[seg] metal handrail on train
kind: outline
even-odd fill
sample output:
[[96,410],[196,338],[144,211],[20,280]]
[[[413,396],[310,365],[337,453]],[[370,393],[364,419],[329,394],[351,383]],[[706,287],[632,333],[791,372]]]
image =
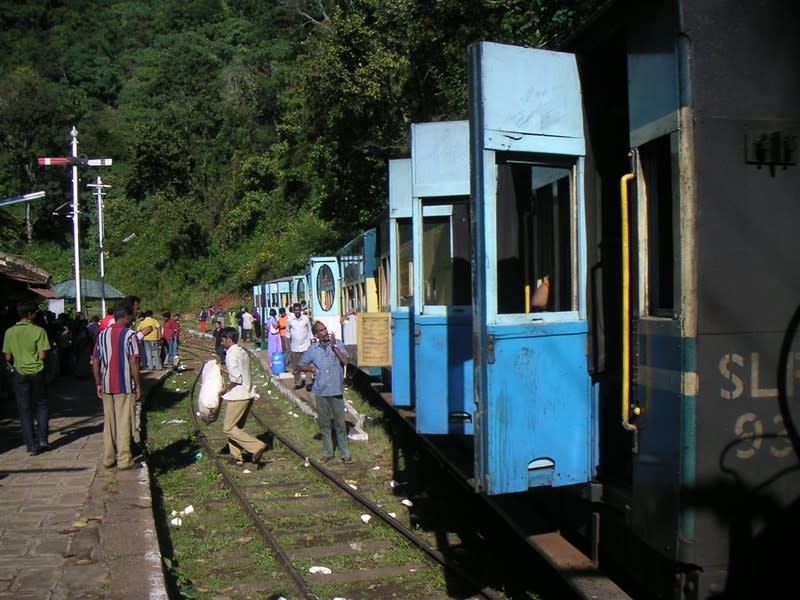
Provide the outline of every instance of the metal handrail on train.
[[628,198],[628,182],[635,178],[634,173],[627,173],[620,179],[621,206],[622,289],[622,370],[621,381],[622,411],[622,425],[625,430],[633,432],[634,438],[633,453],[638,453],[638,427],[630,422],[630,286],[630,264]]

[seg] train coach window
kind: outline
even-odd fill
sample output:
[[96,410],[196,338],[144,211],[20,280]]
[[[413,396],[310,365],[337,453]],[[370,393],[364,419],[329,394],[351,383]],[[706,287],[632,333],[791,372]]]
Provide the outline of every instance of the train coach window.
[[[668,318],[674,316],[675,303],[674,299],[675,224],[674,212],[676,204],[674,197],[673,177],[676,171],[673,167],[673,156],[671,136],[667,135],[640,146],[638,152],[641,169],[644,197],[644,213],[640,218],[643,224],[640,228],[640,238],[646,243],[644,263],[648,274],[641,279],[646,281],[646,314]],[[641,231],[645,227],[646,234]]]
[[327,264],[323,264],[317,272],[317,279],[316,283],[317,297],[320,307],[324,311],[329,311],[333,304],[335,296],[335,283],[333,273],[331,269]]
[[469,206],[466,200],[451,200],[452,204],[437,202],[434,209],[427,211],[428,203],[423,207],[422,260],[423,288],[424,294],[423,298],[425,306],[469,306],[471,302],[471,244]]
[[397,261],[397,267],[395,271],[397,294],[398,292],[397,306],[404,307],[410,307],[413,303],[413,257],[412,234],[412,224],[411,219],[397,219],[397,236],[396,236],[398,248],[396,249]]
[[[529,161],[508,161],[497,164],[497,314],[517,314],[538,310],[553,312],[577,310],[576,277],[576,255],[574,169],[572,161],[539,161],[533,159]],[[534,310],[532,297],[537,287],[546,279],[549,286],[546,307]]]

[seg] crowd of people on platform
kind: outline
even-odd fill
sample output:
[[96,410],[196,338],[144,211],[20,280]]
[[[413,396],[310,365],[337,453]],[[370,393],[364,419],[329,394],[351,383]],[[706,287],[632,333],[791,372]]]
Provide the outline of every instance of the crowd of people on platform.
[[[156,319],[152,310],[141,310],[140,298],[129,296],[110,308],[102,319],[97,315],[87,321],[80,313],[55,315],[29,302],[19,303],[15,320],[8,312],[0,315],[3,355],[2,391],[4,395],[13,390],[19,414],[23,441],[30,456],[49,449],[47,387],[58,375],[93,376],[98,399],[103,402],[104,422],[103,464],[107,468],[129,469],[136,467],[135,456],[139,451],[136,437],[141,399],[141,372],[145,370],[159,371],[178,367],[181,326],[179,317],[166,310]],[[225,313],[221,306],[202,308],[198,315],[198,329],[205,334],[208,321],[212,323],[215,350],[228,381],[218,395],[225,404],[224,432],[228,435],[233,460],[240,465],[243,461],[242,450],[250,454],[252,462],[257,463],[267,446],[243,431],[244,423],[256,395],[250,375],[249,356],[238,343],[266,339],[268,355],[283,352],[288,358],[287,368],[294,372],[295,390],[305,388],[315,396],[324,451],[321,462],[329,462],[338,448],[342,462],[351,463],[347,438],[343,392],[344,369],[350,361],[346,349],[321,322],[312,323],[304,307],[296,302],[288,315],[285,308],[271,309],[263,329],[257,311],[250,312],[246,307]]]
[[[98,396],[103,402],[105,420],[106,454],[114,454],[113,466],[129,468],[137,451],[138,412],[136,403],[140,395],[139,372],[143,370],[159,371],[177,366],[180,336],[180,319],[166,310],[161,321],[155,318],[152,310],[142,311],[139,297],[130,296],[108,309],[102,320],[98,314],[87,321],[81,313],[56,315],[52,312],[42,310],[33,302],[20,302],[13,311],[7,307],[0,314],[0,335],[2,339],[2,374],[0,378],[0,394],[3,398],[14,397],[20,420],[22,439],[30,456],[49,449],[49,424],[48,387],[58,377],[94,378],[98,388]],[[108,336],[114,329],[116,337],[124,328],[131,342],[130,358],[136,362],[135,369],[130,367],[127,358],[121,361],[109,359],[117,341],[110,343]],[[117,389],[123,389],[129,401],[114,411],[118,397]],[[127,423],[126,432],[121,431],[119,417]],[[108,456],[104,456],[104,465],[109,466]],[[119,454],[123,445],[127,450]]]

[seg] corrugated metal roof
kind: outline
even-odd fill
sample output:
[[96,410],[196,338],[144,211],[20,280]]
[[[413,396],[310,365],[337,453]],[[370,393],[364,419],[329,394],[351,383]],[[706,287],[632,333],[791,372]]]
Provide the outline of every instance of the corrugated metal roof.
[[41,287],[47,286],[51,275],[46,271],[33,265],[22,259],[11,255],[0,253],[0,277],[5,277],[29,285]]
[[54,299],[60,297],[56,292],[51,289],[47,288],[38,288],[32,287],[27,289],[31,290],[30,291],[44,298],[49,299]]

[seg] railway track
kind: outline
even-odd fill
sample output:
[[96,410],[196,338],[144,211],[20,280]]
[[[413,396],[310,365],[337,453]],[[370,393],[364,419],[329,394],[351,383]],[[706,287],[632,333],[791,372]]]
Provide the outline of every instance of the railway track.
[[205,338],[191,338],[181,345],[182,363],[194,374],[189,396],[191,427],[200,452],[213,464],[221,485],[219,497],[204,502],[205,513],[235,502],[272,555],[281,572],[270,574],[271,583],[265,583],[263,574],[253,574],[262,581],[259,590],[281,591],[281,596],[296,598],[570,598],[566,590],[553,591],[553,581],[518,567],[529,562],[512,541],[492,539],[491,526],[473,511],[468,500],[450,497],[443,500],[429,485],[397,482],[402,477],[414,478],[414,448],[403,441],[386,456],[374,456],[351,443],[355,464],[320,463],[313,457],[322,451],[320,442],[313,438],[317,427],[309,418],[299,418],[300,405],[309,395],[275,387],[256,360],[252,362],[258,393],[247,428],[269,444],[260,465],[232,465],[225,454],[227,439],[222,430],[222,418],[210,425],[202,424],[195,415],[201,366],[210,356],[211,343]]

